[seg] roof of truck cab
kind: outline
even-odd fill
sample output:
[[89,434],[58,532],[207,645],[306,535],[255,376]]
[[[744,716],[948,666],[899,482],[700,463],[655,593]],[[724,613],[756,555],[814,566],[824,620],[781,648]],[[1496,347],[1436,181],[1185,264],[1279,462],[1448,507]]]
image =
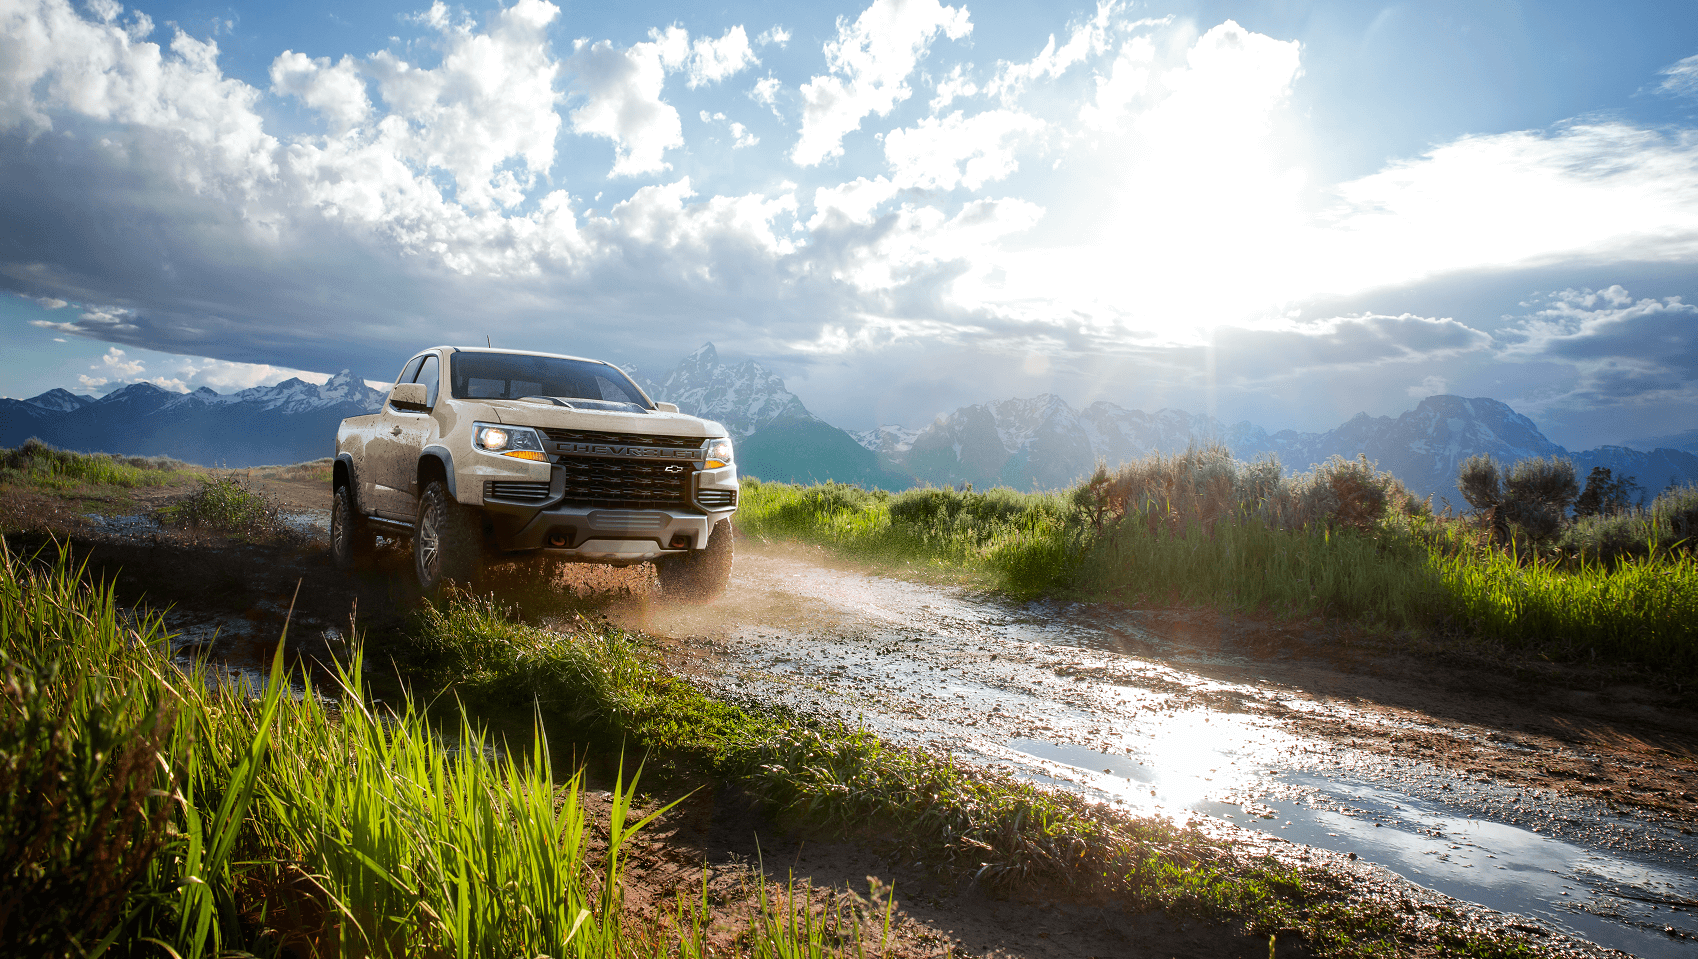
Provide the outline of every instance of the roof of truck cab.
[[424,352],[428,352],[432,350],[448,350],[452,352],[485,353],[530,356],[538,356],[556,358],[595,363],[611,366],[615,365],[603,360],[564,354],[559,354],[540,351],[493,348],[464,347],[444,345],[430,348]]

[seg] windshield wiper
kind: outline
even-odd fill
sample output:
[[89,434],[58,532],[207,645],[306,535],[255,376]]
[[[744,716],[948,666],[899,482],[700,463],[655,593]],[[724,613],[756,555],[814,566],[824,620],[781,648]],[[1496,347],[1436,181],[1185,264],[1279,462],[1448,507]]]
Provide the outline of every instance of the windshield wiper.
[[577,408],[571,404],[557,397],[538,395],[527,395],[515,398],[520,401],[542,401],[560,407],[571,409]]

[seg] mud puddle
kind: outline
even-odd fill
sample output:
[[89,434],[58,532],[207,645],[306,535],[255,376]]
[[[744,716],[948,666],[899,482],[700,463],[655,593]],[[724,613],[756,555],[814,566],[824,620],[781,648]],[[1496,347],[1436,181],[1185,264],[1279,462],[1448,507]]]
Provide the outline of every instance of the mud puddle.
[[1308,692],[1294,683],[1231,680],[1132,651],[1160,647],[1162,636],[1056,605],[1008,606],[937,588],[829,568],[792,551],[740,549],[736,582],[721,602],[693,610],[638,600],[609,611],[626,625],[676,639],[694,651],[680,662],[713,686],[860,723],[894,741],[940,750],[1022,777],[1055,784],[1142,814],[1165,815],[1241,838],[1250,829],[1300,861],[1315,846],[1376,864],[1417,885],[1604,946],[1648,957],[1692,956],[1698,949],[1698,844],[1685,817],[1657,814],[1415,757],[1360,748],[1348,737],[1377,726],[1381,742],[1437,736],[1510,755],[1526,746],[1498,731]]

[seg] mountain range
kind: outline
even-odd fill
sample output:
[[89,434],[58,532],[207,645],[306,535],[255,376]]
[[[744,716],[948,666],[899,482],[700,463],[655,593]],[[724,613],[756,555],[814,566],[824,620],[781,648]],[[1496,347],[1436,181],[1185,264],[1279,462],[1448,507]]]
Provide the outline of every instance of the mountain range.
[[142,455],[163,455],[197,463],[238,467],[298,462],[333,455],[337,426],[343,418],[377,411],[387,394],[370,388],[346,370],[317,386],[293,377],[275,385],[222,394],[204,387],[188,393],[175,393],[146,382],[123,386],[100,398],[78,395],[59,388],[26,400],[0,399],[0,446],[15,447],[31,436],[67,449]]
[[1460,463],[1480,452],[1507,463],[1524,458],[1554,456],[1572,459],[1582,483],[1594,466],[1609,467],[1615,477],[1632,476],[1649,497],[1668,486],[1698,483],[1698,455],[1672,446],[1642,450],[1613,445],[1574,453],[1548,440],[1531,420],[1495,399],[1434,395],[1397,417],[1359,415],[1325,433],[1268,430],[1244,421],[1229,425],[1208,416],[1170,409],[1147,413],[1100,400],[1078,411],[1053,394],[961,407],[919,430],[893,424],[849,433],[821,421],[769,371],[757,363],[723,364],[710,342],[689,356],[661,382],[643,382],[653,398],[677,402],[684,411],[721,421],[737,438],[742,472],[771,480],[811,482],[829,479],[895,489],[920,484],[1064,488],[1090,473],[1099,461],[1113,466],[1154,453],[1177,453],[1192,445],[1222,442],[1241,460],[1275,457],[1290,471],[1305,471],[1335,455],[1353,459],[1362,454],[1402,480],[1413,491],[1460,510],[1467,508],[1454,483]]
[[[1365,456],[1438,505],[1466,506],[1455,487],[1457,466],[1480,452],[1506,462],[1537,456],[1569,457],[1582,481],[1596,465],[1633,478],[1649,497],[1672,484],[1698,484],[1698,430],[1634,444],[1571,452],[1549,441],[1532,421],[1496,399],[1432,395],[1398,417],[1358,415],[1326,433],[1268,432],[1246,421],[1229,425],[1211,417],[1168,408],[1148,413],[1099,400],[1078,411],[1054,394],[960,407],[920,429],[889,425],[851,433],[820,420],[776,375],[756,362],[725,363],[708,342],[656,381],[632,374],[653,399],[677,403],[683,411],[721,422],[736,440],[741,472],[768,480],[808,483],[829,480],[896,490],[919,484],[1063,488],[1088,475],[1099,461],[1113,466],[1154,453],[1177,453],[1192,445],[1220,442],[1243,460],[1274,456],[1290,471],[1304,471],[1332,456]],[[0,399],[0,446],[16,446],[31,435],[69,449],[172,456],[193,462],[242,466],[295,462],[330,455],[340,419],[378,410],[385,396],[343,370],[320,387],[295,379],[224,395],[205,388],[179,395],[146,383],[131,384],[97,399],[57,388],[27,400]]]

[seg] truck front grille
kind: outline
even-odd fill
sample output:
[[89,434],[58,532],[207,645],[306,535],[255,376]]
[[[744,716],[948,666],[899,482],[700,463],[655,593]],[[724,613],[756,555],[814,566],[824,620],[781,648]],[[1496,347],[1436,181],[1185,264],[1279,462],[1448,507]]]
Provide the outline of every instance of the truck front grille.
[[543,482],[486,481],[484,488],[484,498],[489,499],[496,499],[529,503],[541,502],[549,499],[550,483]]
[[603,506],[631,509],[652,508],[684,508],[688,506],[693,470],[680,464],[657,461],[613,458],[564,456],[557,459],[557,465],[564,475],[564,503],[591,503]]
[[673,449],[700,449],[704,441],[698,437],[685,437],[604,431],[543,428],[542,432],[553,442],[568,443],[588,443],[621,446],[649,446]]
[[697,504],[705,509],[722,509],[731,507],[735,505],[738,491],[730,489],[707,489],[697,491],[696,498]]

